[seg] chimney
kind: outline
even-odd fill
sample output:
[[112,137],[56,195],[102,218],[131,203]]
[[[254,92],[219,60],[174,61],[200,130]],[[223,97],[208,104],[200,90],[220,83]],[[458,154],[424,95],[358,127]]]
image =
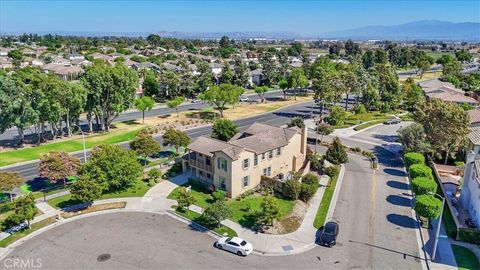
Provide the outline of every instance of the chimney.
[[300,151],[305,157],[306,153],[307,139],[307,129],[306,125],[302,128],[301,141],[301,147]]

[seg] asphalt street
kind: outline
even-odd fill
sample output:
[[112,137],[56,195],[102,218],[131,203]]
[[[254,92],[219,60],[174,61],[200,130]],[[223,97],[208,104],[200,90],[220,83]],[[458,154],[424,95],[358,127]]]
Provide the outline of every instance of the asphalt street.
[[40,258],[43,269],[238,269],[421,269],[421,261],[415,235],[415,222],[411,216],[410,197],[406,195],[407,185],[401,161],[388,151],[371,148],[377,151],[381,166],[377,171],[370,169],[370,162],[362,156],[351,154],[349,160],[334,213],[333,220],[340,223],[340,234],[336,246],[332,248],[318,247],[300,254],[277,257],[266,257],[253,254],[244,258],[213,248],[213,238],[165,215],[140,213],[121,213],[100,215],[74,221],[45,232],[17,247],[5,259],[14,258],[35,260]]

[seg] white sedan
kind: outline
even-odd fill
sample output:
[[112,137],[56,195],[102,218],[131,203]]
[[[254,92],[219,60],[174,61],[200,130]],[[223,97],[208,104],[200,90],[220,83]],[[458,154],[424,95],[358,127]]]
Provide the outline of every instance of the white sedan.
[[249,98],[246,96],[242,95],[242,97],[241,95],[239,99],[240,101],[241,102],[245,102],[249,101]]
[[252,244],[238,237],[222,237],[224,238],[220,238],[215,244],[215,247],[232,252],[240,256],[246,256],[252,252],[253,248]]

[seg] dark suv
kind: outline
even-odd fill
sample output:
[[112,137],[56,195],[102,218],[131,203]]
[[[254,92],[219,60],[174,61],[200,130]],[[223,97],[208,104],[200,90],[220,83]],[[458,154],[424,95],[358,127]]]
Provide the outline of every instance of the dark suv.
[[324,246],[331,247],[335,245],[336,244],[336,240],[339,232],[339,227],[338,223],[330,221],[326,223],[320,235],[317,240],[317,243]]

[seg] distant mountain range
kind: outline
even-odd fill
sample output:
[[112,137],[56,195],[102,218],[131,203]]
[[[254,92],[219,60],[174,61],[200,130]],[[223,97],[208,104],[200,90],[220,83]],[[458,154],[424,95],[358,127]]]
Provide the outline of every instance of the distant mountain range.
[[[225,35],[235,39],[338,39],[342,40],[346,39],[361,40],[395,40],[399,41],[410,40],[434,40],[457,41],[480,41],[480,23],[476,22],[472,22],[454,23],[445,21],[431,20],[422,20],[398,25],[386,26],[367,26],[345,30],[312,34],[303,34],[285,31],[271,32],[256,32],[252,31],[240,32],[192,32],[162,31],[154,32],[162,37],[166,37],[188,39],[218,39]],[[83,31],[79,32],[67,31],[42,31],[37,34],[45,34],[49,33],[63,35],[92,36],[126,36],[131,37],[146,36],[151,33],[143,32],[105,32]],[[5,32],[1,35],[16,34],[21,33],[9,33]]]
[[349,38],[357,40],[379,39],[396,40],[435,40],[476,41],[480,40],[480,23],[471,22],[457,23],[433,20],[424,20],[391,26],[368,26],[347,30],[337,31],[321,34],[319,35],[328,38],[339,38],[344,39]]

